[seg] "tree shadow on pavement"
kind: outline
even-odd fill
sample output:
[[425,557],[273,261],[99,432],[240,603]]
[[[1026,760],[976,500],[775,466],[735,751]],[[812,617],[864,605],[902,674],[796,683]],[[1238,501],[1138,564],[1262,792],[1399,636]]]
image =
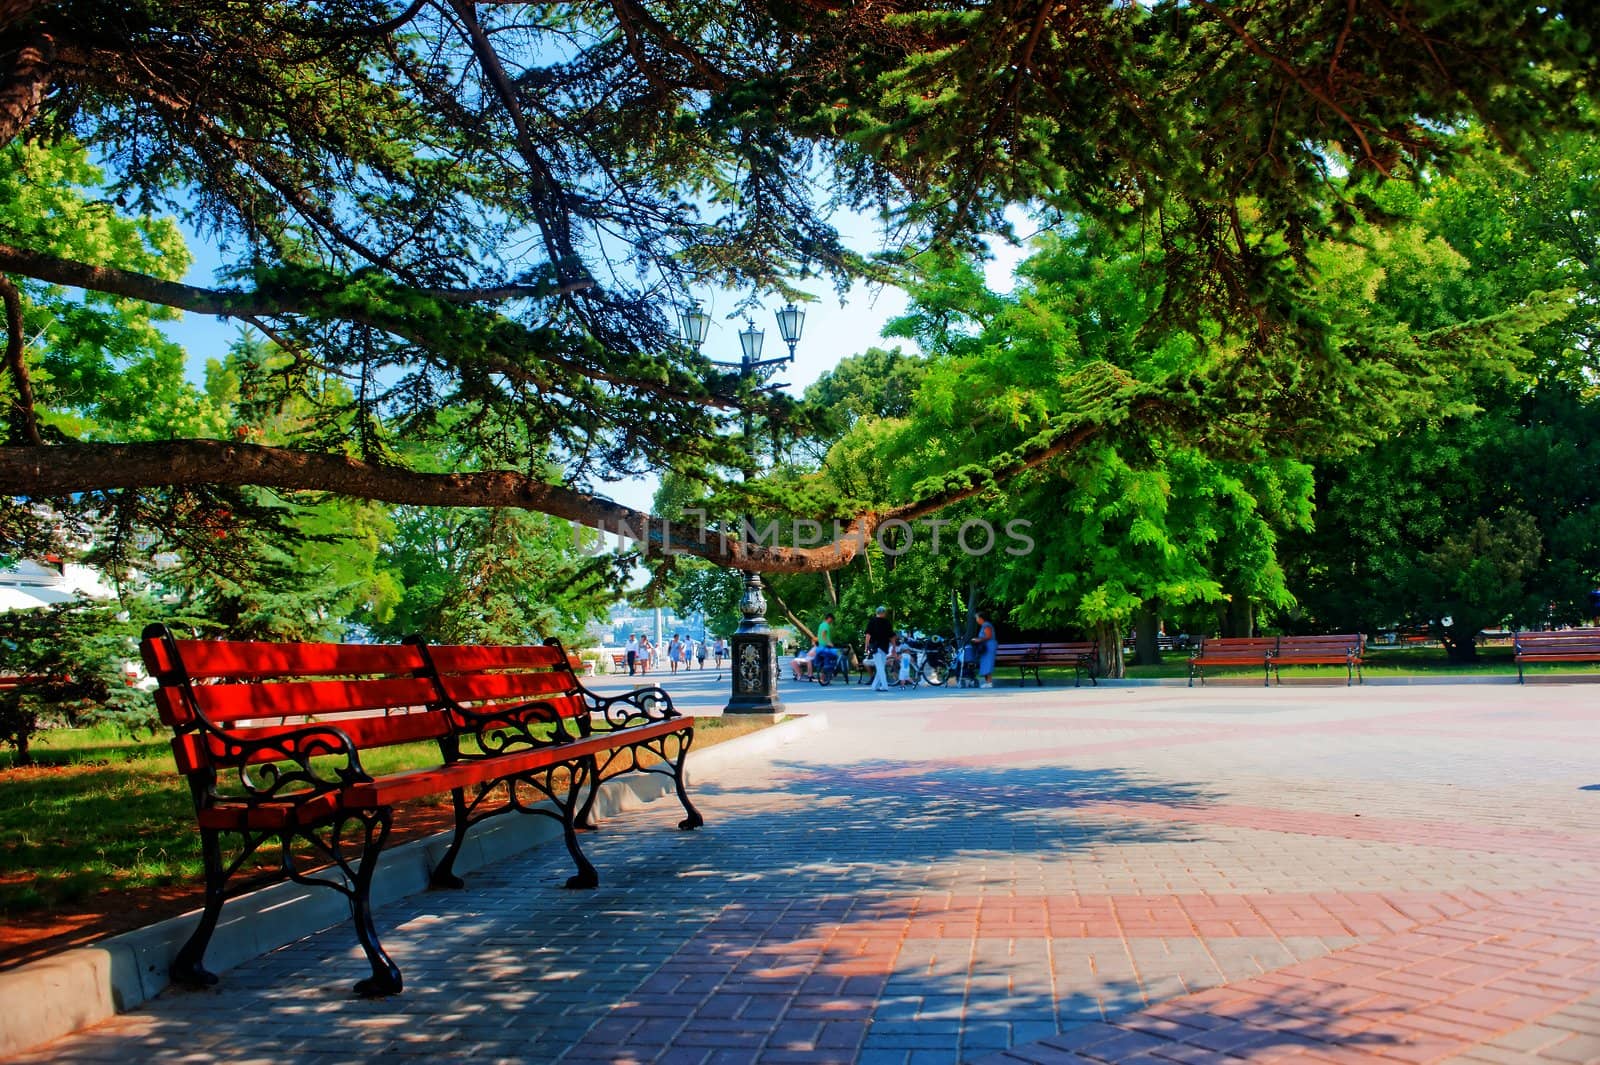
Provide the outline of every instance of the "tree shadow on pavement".
[[[550,872],[567,862],[563,849],[549,845],[476,871],[465,890],[416,895],[379,909],[379,931],[406,974],[406,993],[384,1000],[350,1000],[345,989],[363,966],[346,924],[240,966],[209,992],[164,994],[134,1018],[141,1061],[286,1057],[324,1042],[368,1061],[390,1052],[423,1052],[563,1063],[748,1062],[969,1061],[1092,1026],[1114,1029],[1106,1039],[1148,1035],[1131,1024],[1161,1003],[1224,983],[1217,970],[1188,982],[1140,969],[1125,936],[1098,928],[1074,891],[1040,879],[1130,848],[1194,840],[1204,828],[1098,815],[1091,807],[1105,803],[1203,804],[1213,798],[1200,787],[1112,770],[966,767],[872,759],[844,766],[781,762],[767,781],[695,787],[708,826],[689,834],[671,829],[681,812],[670,799],[623,812],[584,841],[602,882],[592,893],[552,890]],[[1270,1038],[1332,1040],[1343,1013],[1265,1001],[1262,1019],[1293,1017],[1293,1026],[1270,1027]],[[53,1061],[88,1060],[122,1044],[115,1025],[51,1047]],[[1177,1030],[1204,1032],[1210,1009],[1169,1004]]]

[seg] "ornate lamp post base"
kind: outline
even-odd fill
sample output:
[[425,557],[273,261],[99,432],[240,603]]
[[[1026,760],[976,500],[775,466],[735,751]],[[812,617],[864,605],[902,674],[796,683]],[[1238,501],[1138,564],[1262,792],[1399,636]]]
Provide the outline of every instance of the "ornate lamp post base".
[[768,627],[765,617],[766,604],[759,574],[748,573],[740,608],[744,618],[731,640],[732,694],[723,714],[758,715],[768,716],[775,720],[785,712],[777,691],[778,670],[776,640]]

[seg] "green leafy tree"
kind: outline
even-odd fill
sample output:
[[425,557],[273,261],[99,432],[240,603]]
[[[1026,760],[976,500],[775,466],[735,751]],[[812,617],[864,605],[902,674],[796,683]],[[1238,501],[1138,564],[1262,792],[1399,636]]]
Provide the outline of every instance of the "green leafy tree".
[[630,556],[588,552],[600,546],[591,532],[575,538],[573,526],[546,516],[513,510],[454,510],[431,508],[401,508],[392,515],[394,531],[380,546],[380,571],[398,593],[392,605],[367,616],[368,627],[380,638],[394,640],[414,633],[435,642],[527,644],[555,636],[570,645],[580,645],[589,622],[604,618],[610,606],[621,598],[633,561]]
[[155,708],[149,694],[128,686],[122,663],[136,652],[137,625],[115,605],[81,602],[54,605],[40,609],[0,612],[0,646],[8,674],[27,679],[27,684],[0,687],[0,741],[15,749],[15,765],[31,764],[30,740],[43,724],[53,718],[58,723],[74,725],[104,719],[128,729],[149,726],[154,720]]
[[[1438,382],[1488,349],[1328,312],[1312,235],[1381,221],[1385,186],[1455,164],[1473,113],[1515,148],[1555,128],[1589,123],[1600,18],[1591,4],[1451,0],[1422,8],[1343,7],[1302,0],[1252,7],[1171,0],[1094,7],[904,3],[824,7],[800,17],[786,4],[525,5],[254,2],[20,3],[0,8],[0,144],[43,145],[72,132],[108,167],[104,203],[139,215],[181,204],[231,252],[223,278],[211,286],[174,284],[177,268],[146,269],[57,247],[24,230],[0,235],[0,272],[17,282],[72,286],[120,300],[255,321],[306,367],[353,382],[348,396],[318,392],[319,411],[287,445],[189,436],[33,439],[25,427],[62,416],[25,392],[19,360],[7,359],[18,400],[0,454],[0,491],[68,503],[98,490],[251,485],[420,506],[520,507],[596,525],[629,515],[587,490],[606,479],[664,467],[720,479],[750,464],[747,443],[731,432],[745,407],[780,424],[793,412],[671,341],[660,293],[705,284],[784,292],[809,275],[891,274],[901,257],[872,262],[845,249],[826,217],[836,202],[893,210],[910,247],[970,247],[1016,203],[1040,204],[1133,240],[1147,237],[1158,318],[1206,343],[1210,357],[1173,376],[1122,377],[1084,362],[1077,401],[1009,424],[916,496],[852,515],[864,531],[969,498],[993,482],[1129,431],[1184,429],[1213,451],[1254,442],[1352,430],[1396,381]],[[689,534],[682,546],[726,564],[800,572],[840,566],[860,550],[847,544],[793,551]],[[414,466],[409,446],[426,441],[463,463],[444,470]],[[5,319],[11,349],[26,333],[11,300]]]
[[[1588,619],[1588,596],[1600,574],[1600,512],[1595,509],[1597,460],[1592,443],[1600,427],[1591,388],[1600,241],[1593,223],[1600,145],[1590,138],[1559,138],[1525,170],[1490,156],[1422,189],[1413,212],[1464,267],[1423,264],[1384,280],[1384,298],[1409,300],[1419,316],[1443,309],[1488,316],[1542,291],[1566,291],[1565,314],[1523,332],[1514,345],[1528,354],[1514,374],[1461,374],[1450,384],[1456,398],[1446,416],[1406,420],[1372,449],[1325,462],[1319,470],[1317,531],[1293,543],[1294,577],[1305,611],[1337,629],[1433,628],[1457,661],[1471,658],[1479,629],[1507,624],[1538,627]],[[1480,567],[1463,555],[1473,546],[1486,552]]]
[[1524,512],[1508,511],[1493,521],[1479,516],[1463,533],[1447,535],[1437,549],[1420,557],[1420,569],[1428,579],[1419,583],[1420,596],[1443,612],[1436,621],[1451,661],[1471,659],[1477,633],[1519,612],[1528,615],[1528,578],[1541,560],[1543,544],[1534,520]]

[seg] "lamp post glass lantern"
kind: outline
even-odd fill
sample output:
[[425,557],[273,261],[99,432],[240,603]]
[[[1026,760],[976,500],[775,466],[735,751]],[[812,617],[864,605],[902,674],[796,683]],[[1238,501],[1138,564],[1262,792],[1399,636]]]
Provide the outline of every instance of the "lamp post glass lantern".
[[[767,607],[762,579],[755,571],[745,571],[745,587],[738,606],[743,617],[731,641],[731,697],[723,713],[780,716],[784,711],[777,692],[778,667],[776,641],[765,616]],[[761,360],[764,332],[749,321],[739,333],[741,360],[737,363],[712,361],[713,365],[736,370],[744,380],[767,368],[792,361],[804,324],[805,313],[791,302],[777,312],[779,334],[789,349],[786,357]],[[699,349],[708,335],[711,317],[696,303],[678,313],[683,340]],[[743,410],[743,430],[747,444],[752,438],[750,411]],[[746,481],[754,474],[748,467],[740,471]],[[747,530],[754,524],[747,517],[743,523]]]

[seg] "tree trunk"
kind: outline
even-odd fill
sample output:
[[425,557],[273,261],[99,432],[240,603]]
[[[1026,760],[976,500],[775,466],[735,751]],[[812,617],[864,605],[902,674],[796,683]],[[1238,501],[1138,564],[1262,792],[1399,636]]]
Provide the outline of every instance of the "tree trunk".
[[14,766],[28,766],[33,764],[30,745],[31,736],[39,729],[37,715],[30,704],[24,699],[20,689],[12,689],[0,702],[0,741],[9,740],[15,749]]
[[767,584],[767,593],[776,604],[783,615],[797,630],[803,634],[808,641],[815,642],[816,638],[815,633],[796,616],[770,584]]
[[[975,615],[981,589],[976,581],[971,581],[968,585],[964,617],[956,621],[955,635],[958,641],[964,644],[976,635]],[[953,607],[959,609],[960,598],[953,592]]]
[[[54,40],[47,33],[36,33],[16,51],[11,69],[0,74],[0,144],[10,143],[34,120],[45,97],[51,87],[55,48]],[[26,3],[16,4],[8,3],[5,7],[21,7],[25,13],[27,7],[40,5]],[[1,27],[9,20],[0,20]]]
[[1254,604],[1247,598],[1240,594],[1219,605],[1220,634],[1225,637],[1251,637],[1255,635],[1254,624]]
[[1476,648],[1476,633],[1466,633],[1458,627],[1440,629],[1440,639],[1446,651],[1447,661],[1453,664],[1469,664],[1477,661]]
[[1141,665],[1158,665],[1161,661],[1159,639],[1160,616],[1157,609],[1159,603],[1153,599],[1139,608],[1135,616],[1135,663]]
[[1122,679],[1125,675],[1125,664],[1123,653],[1122,625],[1114,623],[1100,623],[1093,628],[1093,637],[1097,645],[1102,676],[1111,679]]

